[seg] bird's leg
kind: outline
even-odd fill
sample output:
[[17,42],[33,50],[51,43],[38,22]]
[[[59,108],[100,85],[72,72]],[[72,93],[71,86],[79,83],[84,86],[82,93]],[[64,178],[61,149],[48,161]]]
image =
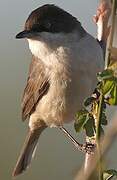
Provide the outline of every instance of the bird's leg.
[[88,143],[84,144],[80,144],[79,142],[75,140],[73,136],[62,126],[59,127],[59,128],[71,141],[74,146],[79,150],[83,152],[88,153],[90,154],[94,152],[95,146],[94,144]]

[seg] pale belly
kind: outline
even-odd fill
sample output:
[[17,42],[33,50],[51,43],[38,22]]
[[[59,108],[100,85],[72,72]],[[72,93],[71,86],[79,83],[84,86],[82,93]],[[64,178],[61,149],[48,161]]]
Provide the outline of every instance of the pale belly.
[[94,76],[90,77],[90,73],[88,77],[87,74],[88,73],[79,73],[79,75],[76,73],[74,73],[72,77],[68,80],[64,80],[63,76],[59,77],[58,76],[56,80],[55,79],[52,85],[50,85],[50,88],[48,92],[39,102],[34,113],[30,116],[35,117],[36,122],[38,118],[40,120],[42,120],[50,127],[63,125],[63,123],[67,123],[74,120],[75,119],[75,115],[78,110],[82,108],[82,106],[84,99],[92,93],[94,88],[96,84],[96,79]]

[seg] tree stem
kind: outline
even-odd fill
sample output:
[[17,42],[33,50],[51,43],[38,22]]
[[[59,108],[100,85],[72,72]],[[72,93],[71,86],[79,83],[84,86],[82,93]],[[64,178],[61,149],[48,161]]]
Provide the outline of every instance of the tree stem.
[[[103,107],[104,97],[102,93],[100,95],[100,99],[99,104],[97,117],[96,128],[96,142],[97,146],[98,160],[99,158],[98,165],[98,170],[99,180],[103,180],[103,175],[102,160],[102,156],[100,144],[100,140],[101,132],[100,134],[101,125],[102,111]],[[112,9],[112,23],[111,27],[110,34],[108,42],[108,48],[107,55],[105,59],[105,69],[108,68],[109,65],[111,60],[111,51],[113,43],[114,31],[115,27],[115,23],[116,7],[116,0],[113,0]]]
[[103,106],[104,98],[102,93],[101,92],[99,104],[97,117],[96,128],[96,143],[97,147],[98,159],[98,174],[99,180],[103,180],[103,175],[102,160],[102,156],[100,142],[101,131],[100,133],[101,126],[102,112],[103,107],[101,106]]

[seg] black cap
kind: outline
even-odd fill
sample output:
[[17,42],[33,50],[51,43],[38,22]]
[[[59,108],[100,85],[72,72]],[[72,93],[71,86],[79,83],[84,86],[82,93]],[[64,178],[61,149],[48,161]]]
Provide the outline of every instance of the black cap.
[[70,33],[77,28],[78,28],[78,30],[82,32],[84,30],[81,25],[79,21],[69,13],[58,7],[52,4],[47,4],[45,5],[40,7],[35,10],[31,13],[26,21],[24,31],[23,31],[16,35],[16,38],[22,38],[29,37],[29,38],[33,37],[41,32],[46,32],[57,33],[61,32],[66,33]]

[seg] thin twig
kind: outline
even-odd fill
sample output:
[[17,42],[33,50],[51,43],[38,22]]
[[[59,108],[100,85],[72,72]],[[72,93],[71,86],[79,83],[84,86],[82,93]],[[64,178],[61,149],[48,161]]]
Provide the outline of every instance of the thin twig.
[[[99,162],[98,163],[99,180],[103,180],[103,176],[102,161],[102,156],[100,142],[100,135],[101,123],[102,115],[102,111],[104,100],[103,94],[101,92],[100,98],[98,112],[97,117],[96,132],[96,138],[97,150]],[[109,41],[108,43],[109,47],[108,52],[109,52],[107,56],[106,55],[105,64],[105,69],[109,66],[110,62],[111,58],[110,60],[111,54],[111,50],[113,42],[114,32],[115,19],[116,9],[115,5],[116,1],[115,3],[116,0],[113,0],[112,9],[112,24],[111,28]]]
[[[109,30],[108,23],[111,12],[111,8],[110,1],[100,0],[100,2],[99,6],[97,10],[97,12],[93,19],[94,21],[97,25],[97,37],[99,41],[101,41],[106,47],[107,41]],[[94,116],[96,128],[96,136],[94,136],[94,138],[90,140],[88,137],[86,137],[87,141],[91,141],[93,143],[97,144],[97,151],[99,158],[99,174],[100,180],[102,177],[102,171],[101,158],[101,154],[99,141],[100,133],[100,127],[101,111],[103,102],[103,98],[104,97],[100,96],[100,101],[98,114],[97,116],[97,112],[94,112]],[[93,162],[94,160],[95,162],[95,156],[91,154],[86,154],[85,156],[84,171],[85,175],[87,174]],[[103,49],[104,51],[105,53],[105,49]]]
[[[100,141],[102,153],[102,155],[107,153],[112,146],[112,144],[115,140],[116,137],[117,139],[117,117],[115,117],[112,121],[112,122],[109,126],[106,133],[105,134],[104,138]],[[87,174],[82,173],[84,172],[84,167],[82,167],[80,171],[78,173],[75,179],[76,180],[89,180],[93,171],[94,171],[97,165],[97,163],[99,160],[97,154],[97,150],[94,155],[94,161],[91,162],[90,167],[87,172]]]
[[[108,130],[107,135],[105,135],[103,140],[101,141],[99,141],[100,135],[100,123],[102,110],[102,105],[104,100],[103,99],[103,95],[101,95],[100,98],[98,114],[97,119],[98,119],[97,124],[97,134],[96,132],[97,148],[95,154],[93,157],[93,158],[90,156],[88,160],[89,161],[88,164],[86,171],[87,170],[84,174],[84,166],[78,174],[76,178],[76,180],[89,180],[96,167],[100,160],[100,165],[99,174],[100,180],[102,179],[102,174],[101,159],[102,155],[107,152],[110,145],[113,141],[113,140],[117,134],[117,128],[116,130],[115,125]],[[105,68],[107,68],[110,63],[111,51],[113,42],[114,30],[115,18],[116,10],[115,6],[116,0],[113,0],[112,13],[112,25],[110,33],[110,38],[108,43],[109,51],[107,54],[105,62]],[[85,163],[87,163],[87,158],[85,158]],[[98,157],[97,155],[98,152]],[[103,143],[103,147],[102,145]],[[92,160],[90,159],[92,158]]]
[[100,98],[99,104],[97,117],[96,128],[96,138],[97,150],[99,162],[98,161],[98,166],[99,180],[103,180],[103,175],[102,160],[101,149],[100,144],[100,140],[101,132],[100,134],[101,124],[102,114],[102,110],[103,106],[102,108],[104,100],[103,93],[102,95],[101,93]]

